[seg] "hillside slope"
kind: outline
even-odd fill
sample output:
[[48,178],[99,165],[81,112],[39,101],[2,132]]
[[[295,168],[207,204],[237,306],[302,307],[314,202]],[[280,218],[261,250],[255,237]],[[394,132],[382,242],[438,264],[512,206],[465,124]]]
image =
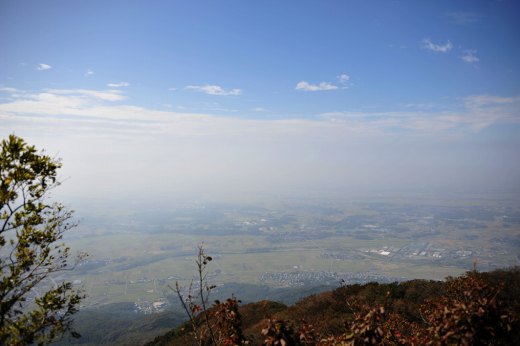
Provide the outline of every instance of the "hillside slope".
[[[289,307],[278,303],[263,301],[240,306],[238,310],[241,317],[241,332],[252,345],[273,343],[283,339],[289,344],[311,345],[316,344],[333,345],[343,341],[352,341],[356,344],[372,343],[399,344],[441,344],[445,343],[494,344],[499,345],[520,344],[520,330],[518,320],[520,309],[520,268],[514,268],[485,273],[472,271],[458,278],[449,278],[445,281],[412,280],[400,283],[384,284],[372,283],[361,285],[347,285],[331,291],[309,296]],[[186,323],[147,344],[147,346],[185,345],[196,345],[190,324]],[[221,323],[218,332],[226,333],[226,324]],[[208,312],[212,314],[221,308],[217,306]],[[218,316],[211,321],[219,322]]]

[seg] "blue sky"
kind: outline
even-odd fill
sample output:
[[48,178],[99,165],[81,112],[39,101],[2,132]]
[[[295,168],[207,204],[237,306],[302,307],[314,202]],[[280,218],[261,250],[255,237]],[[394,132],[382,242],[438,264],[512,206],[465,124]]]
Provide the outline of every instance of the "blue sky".
[[171,190],[198,186],[200,190],[273,189],[291,185],[297,190],[309,185],[316,189],[401,187],[443,189],[462,186],[466,189],[518,189],[520,97],[519,3],[513,0],[449,1],[1,1],[0,6],[0,135],[16,132],[38,145],[60,154],[64,159],[70,192],[83,193],[91,191],[88,179],[102,185],[107,192],[163,190],[166,186],[149,182],[170,180]]

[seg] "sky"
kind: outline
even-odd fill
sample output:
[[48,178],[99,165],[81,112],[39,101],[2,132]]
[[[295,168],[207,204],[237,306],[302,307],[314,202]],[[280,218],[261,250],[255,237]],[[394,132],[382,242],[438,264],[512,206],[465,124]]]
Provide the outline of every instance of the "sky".
[[62,193],[79,198],[86,197],[119,196],[127,198],[169,196],[222,199],[236,195],[250,196],[283,191],[349,194],[353,191],[513,193],[520,197],[520,20],[520,3],[514,0],[472,0],[404,1],[377,0],[313,1],[126,1],[0,0],[0,137],[14,133],[62,160]]

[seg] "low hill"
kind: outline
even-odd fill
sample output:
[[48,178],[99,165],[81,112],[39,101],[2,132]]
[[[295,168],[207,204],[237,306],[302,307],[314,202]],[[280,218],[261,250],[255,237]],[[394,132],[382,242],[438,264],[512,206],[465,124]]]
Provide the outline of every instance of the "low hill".
[[[75,339],[66,335],[60,340],[53,342],[52,346],[64,346],[68,345],[89,346],[108,345],[112,346],[139,345],[168,332],[172,329],[182,324],[187,318],[176,296],[172,291],[172,296],[167,297],[171,304],[168,311],[147,315],[135,312],[135,306],[132,302],[107,304],[98,307],[81,309],[74,317],[74,328],[82,337]],[[273,300],[282,303],[272,303],[280,306],[291,305],[306,296],[331,289],[331,286],[309,286],[294,288],[274,288],[263,285],[258,285],[239,283],[227,283],[211,293],[213,298],[223,300],[237,292],[241,292],[241,299],[245,302],[252,302],[258,300]]]
[[80,310],[74,317],[74,329],[80,333],[81,337],[76,339],[69,336],[63,336],[63,338],[52,343],[53,346],[77,345],[86,346],[109,345],[137,345],[142,344],[158,335],[166,333],[174,326],[180,325],[186,317],[178,312],[171,311],[150,315],[143,315],[134,313],[134,303],[115,303],[96,308]]
[[[233,304],[221,303],[208,310],[210,321],[214,326],[216,339],[236,344],[246,338],[252,345],[269,344],[284,340],[286,345],[333,345],[348,341],[354,344],[435,344],[482,344],[507,345],[520,344],[520,268],[514,268],[484,273],[472,271],[462,276],[441,281],[412,280],[407,282],[387,284],[370,283],[362,285],[346,285],[333,290],[309,296],[290,306],[268,301],[263,301],[240,306],[235,317]],[[148,346],[196,345],[190,323],[186,323],[147,344]],[[201,337],[210,338],[200,313],[195,323]]]

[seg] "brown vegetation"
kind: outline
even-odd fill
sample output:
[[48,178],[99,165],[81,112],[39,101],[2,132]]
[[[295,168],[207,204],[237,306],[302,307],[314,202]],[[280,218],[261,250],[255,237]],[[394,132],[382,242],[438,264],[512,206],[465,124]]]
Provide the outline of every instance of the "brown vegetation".
[[[148,345],[319,345],[325,346],[340,345],[507,345],[520,344],[519,312],[520,308],[520,267],[488,273],[481,273],[473,270],[460,277],[450,278],[443,282],[418,280],[389,284],[346,285],[332,291],[310,296],[290,307],[267,301],[245,305],[238,308],[238,301],[234,298],[224,302],[217,302],[207,312],[213,331],[218,337],[212,339],[207,329],[198,327],[199,339],[193,338],[193,327],[187,324],[163,337],[157,339]],[[202,322],[200,313],[196,318]]]

